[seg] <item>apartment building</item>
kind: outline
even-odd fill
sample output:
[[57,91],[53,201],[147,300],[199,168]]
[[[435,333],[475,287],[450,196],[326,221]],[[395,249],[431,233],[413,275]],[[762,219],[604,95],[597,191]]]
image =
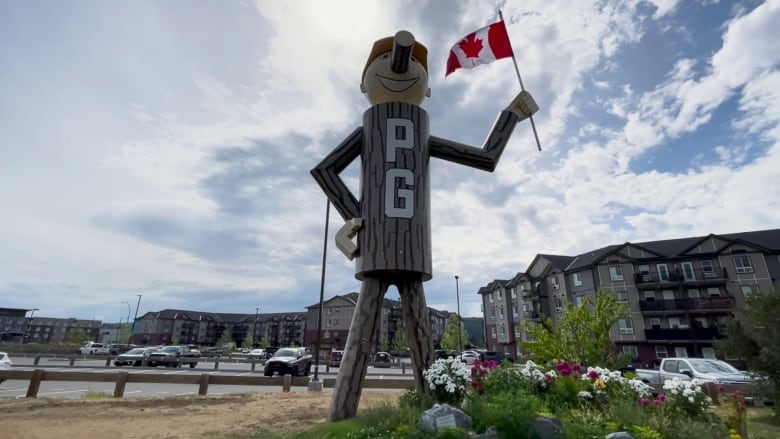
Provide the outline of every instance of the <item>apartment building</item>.
[[136,320],[130,343],[142,345],[189,344],[208,345],[215,345],[225,332],[229,333],[231,338],[237,345],[241,345],[247,337],[252,337],[255,345],[263,338],[267,338],[273,347],[294,345],[303,346],[306,321],[304,313],[264,313],[260,314],[226,313],[216,313],[170,309],[165,309],[160,311],[146,313]]
[[[358,299],[359,293],[353,292],[342,295],[338,295],[324,301],[321,328],[322,332],[321,339],[320,352],[327,352],[333,349],[343,349],[346,343],[349,329]],[[402,324],[401,301],[385,298],[383,302],[379,330],[372,341],[373,345],[378,348],[380,342],[383,338],[391,343]],[[441,339],[449,319],[449,312],[437,310],[429,307],[429,321],[431,326],[434,345],[438,345]],[[319,313],[319,303],[307,307],[305,344],[314,347],[317,343],[317,328]]]
[[549,317],[555,324],[567,303],[580,307],[587,297],[593,300],[598,290],[612,293],[629,307],[629,316],[619,321],[609,334],[620,349],[631,356],[638,365],[651,365],[669,356],[713,357],[720,356],[712,342],[721,337],[724,321],[742,304],[747,295],[775,291],[780,277],[780,229],[634,243],[610,245],[574,256],[538,254],[525,271],[508,280],[494,280],[478,290],[482,298],[486,337],[488,349],[500,351],[515,359],[523,354],[520,344],[530,336],[521,332],[519,324],[523,321],[537,322]]

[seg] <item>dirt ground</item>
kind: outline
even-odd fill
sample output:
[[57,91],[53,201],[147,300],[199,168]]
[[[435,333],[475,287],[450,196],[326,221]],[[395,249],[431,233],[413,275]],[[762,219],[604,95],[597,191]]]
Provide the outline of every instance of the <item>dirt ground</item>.
[[[8,439],[95,438],[166,438],[214,438],[247,436],[263,431],[284,431],[301,430],[324,422],[330,401],[330,393],[293,392],[289,393],[261,393],[222,395],[205,397],[181,397],[71,400],[61,399],[28,399],[0,400],[0,438]],[[364,391],[360,403],[360,409],[397,401],[401,393]]]

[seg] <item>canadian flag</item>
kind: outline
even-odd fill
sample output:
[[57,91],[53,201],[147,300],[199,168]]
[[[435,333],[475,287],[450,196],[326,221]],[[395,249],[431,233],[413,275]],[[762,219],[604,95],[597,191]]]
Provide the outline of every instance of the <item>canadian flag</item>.
[[503,20],[480,29],[464,37],[454,45],[452,46],[447,63],[447,68],[445,77],[459,68],[471,69],[481,64],[487,64],[499,59],[513,56],[511,45]]

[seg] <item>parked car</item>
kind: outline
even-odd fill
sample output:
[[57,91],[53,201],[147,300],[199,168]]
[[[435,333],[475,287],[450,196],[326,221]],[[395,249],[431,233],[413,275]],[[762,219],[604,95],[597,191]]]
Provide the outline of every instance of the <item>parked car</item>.
[[391,355],[387,352],[377,352],[374,356],[373,366],[380,368],[388,368],[392,366],[392,359]]
[[435,360],[442,359],[446,359],[452,357],[456,357],[457,353],[453,351],[449,352],[448,352],[444,350],[435,350],[434,354],[434,358]]
[[90,342],[78,349],[77,353],[83,355],[109,355],[110,353],[109,347],[101,343]]
[[265,364],[264,371],[264,376],[273,376],[274,374],[299,376],[300,375],[309,375],[311,370],[312,362],[312,356],[309,350],[305,348],[281,348],[274,353],[273,357],[267,360]]
[[747,385],[752,383],[752,378],[747,373],[740,371],[724,361],[714,359],[692,358],[663,358],[660,364],[659,370],[647,369],[636,369],[635,372],[642,381],[652,384],[662,384],[666,381],[676,378],[686,381],[694,378],[701,382],[712,382],[716,384],[726,384]]
[[181,365],[189,365],[190,368],[195,368],[200,358],[200,351],[192,351],[188,346],[164,346],[153,352],[148,357],[148,365],[151,367],[162,365],[166,367],[177,367]]
[[245,354],[246,358],[254,359],[259,360],[268,358],[267,357],[267,353],[265,349],[259,348],[258,349],[254,349]]
[[512,361],[508,357],[504,356],[504,354],[500,352],[494,351],[482,351],[479,355],[479,359],[483,362],[490,361],[494,361],[500,364],[505,360]]
[[468,365],[472,365],[474,361],[480,358],[480,356],[479,352],[473,351],[465,351],[457,358],[459,359],[464,363]]
[[[10,370],[12,365],[12,362],[10,358],[7,353],[3,352],[0,352],[0,370]],[[0,383],[1,383],[5,380],[2,378],[0,378]]]
[[118,367],[131,365],[137,367],[142,366],[144,359],[149,358],[147,357],[158,348],[134,348],[130,350],[117,356],[114,361],[114,365]]
[[333,350],[330,354],[328,362],[330,368],[331,367],[340,367],[340,365],[344,352],[343,350]]
[[215,347],[208,347],[204,348],[201,352],[202,356],[207,357],[221,357],[223,353],[223,349],[219,347],[213,346]]

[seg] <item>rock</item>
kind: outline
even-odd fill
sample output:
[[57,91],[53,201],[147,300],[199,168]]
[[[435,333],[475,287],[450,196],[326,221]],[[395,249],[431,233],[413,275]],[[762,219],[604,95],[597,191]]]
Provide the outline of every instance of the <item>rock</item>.
[[606,439],[635,439],[630,433],[623,431],[619,432],[617,432],[611,433],[604,438]]
[[494,427],[490,427],[482,434],[470,433],[469,438],[472,439],[499,439],[500,437],[497,431]]
[[432,408],[427,410],[421,415],[420,422],[423,427],[431,431],[437,431],[439,428],[450,427],[470,429],[472,425],[472,420],[466,413],[459,409],[446,404],[435,404]]
[[541,439],[563,439],[564,437],[562,424],[558,419],[547,417],[537,417],[532,422],[530,428],[530,437]]

